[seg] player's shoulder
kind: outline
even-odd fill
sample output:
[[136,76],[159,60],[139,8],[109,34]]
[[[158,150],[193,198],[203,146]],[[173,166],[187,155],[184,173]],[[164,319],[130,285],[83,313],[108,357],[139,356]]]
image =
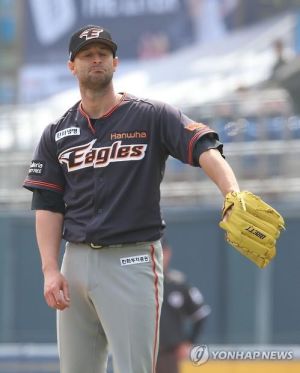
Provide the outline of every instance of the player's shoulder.
[[184,273],[178,270],[174,269],[170,269],[166,274],[166,280],[169,280],[167,281],[172,282],[178,285],[185,285],[186,281],[186,277]]
[[160,111],[166,108],[171,107],[170,105],[164,102],[150,98],[140,97],[138,97],[129,93],[126,93],[124,101],[130,102],[138,107],[146,107],[151,108],[155,110]]
[[55,133],[61,129],[67,128],[70,124],[74,122],[74,118],[77,116],[79,102],[77,102],[62,115],[48,124],[44,129],[44,136],[47,136],[46,137],[55,135]]
[[75,102],[77,103],[75,104],[70,108],[62,115],[51,123],[50,124],[51,127],[58,128],[63,125],[68,125],[69,123],[70,122],[74,120],[74,116],[76,116],[78,112],[78,108],[79,102]]

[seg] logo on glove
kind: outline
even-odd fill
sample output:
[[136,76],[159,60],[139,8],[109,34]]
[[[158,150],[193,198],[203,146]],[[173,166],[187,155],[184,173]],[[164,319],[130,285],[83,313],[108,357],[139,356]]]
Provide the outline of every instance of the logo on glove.
[[263,240],[265,237],[266,239],[266,235],[256,229],[251,226],[250,226],[245,229],[245,230],[251,233],[259,238]]

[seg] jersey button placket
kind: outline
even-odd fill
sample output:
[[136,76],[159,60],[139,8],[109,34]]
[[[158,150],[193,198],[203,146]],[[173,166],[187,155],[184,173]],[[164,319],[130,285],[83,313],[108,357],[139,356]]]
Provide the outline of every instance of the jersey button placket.
[[[96,168],[95,173],[95,202],[94,200],[95,206],[95,214],[102,214],[103,212],[102,202],[102,198],[99,196],[103,196],[104,192],[104,178],[102,174],[103,170],[97,170]],[[102,173],[99,176],[98,172]]]

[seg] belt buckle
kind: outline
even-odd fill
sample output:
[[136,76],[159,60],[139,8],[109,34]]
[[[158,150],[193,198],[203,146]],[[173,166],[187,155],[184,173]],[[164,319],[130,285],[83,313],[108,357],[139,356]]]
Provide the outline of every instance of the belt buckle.
[[103,245],[98,245],[91,243],[90,242],[90,247],[93,249],[99,249],[103,248]]

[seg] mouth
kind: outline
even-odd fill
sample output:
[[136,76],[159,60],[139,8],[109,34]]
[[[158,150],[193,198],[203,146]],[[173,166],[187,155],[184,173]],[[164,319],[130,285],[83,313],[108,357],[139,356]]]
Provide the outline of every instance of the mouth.
[[103,68],[97,67],[93,67],[89,70],[92,72],[100,73],[104,73],[105,72]]

